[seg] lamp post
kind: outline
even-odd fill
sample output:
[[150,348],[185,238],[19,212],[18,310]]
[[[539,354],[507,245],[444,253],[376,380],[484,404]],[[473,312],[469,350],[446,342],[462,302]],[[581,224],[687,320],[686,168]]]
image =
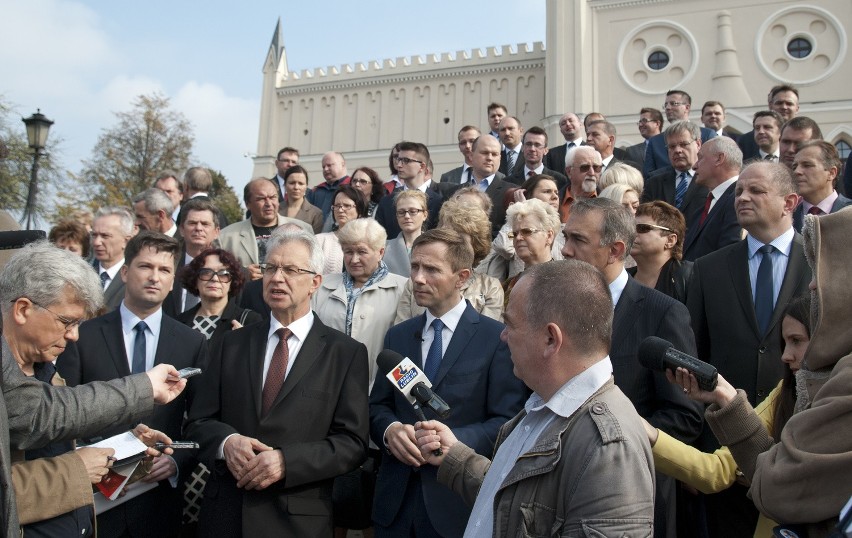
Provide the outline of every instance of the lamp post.
[[29,187],[25,206],[22,218],[22,224],[26,223],[26,229],[29,231],[34,223],[36,210],[36,203],[38,187],[38,162],[41,155],[43,154],[50,127],[54,122],[50,120],[37,109],[37,112],[28,118],[22,118],[26,128],[29,147],[34,150],[34,157]]

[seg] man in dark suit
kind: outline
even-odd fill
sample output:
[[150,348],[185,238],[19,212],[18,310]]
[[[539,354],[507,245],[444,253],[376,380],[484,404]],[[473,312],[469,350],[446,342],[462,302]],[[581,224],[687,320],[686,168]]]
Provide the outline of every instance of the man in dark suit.
[[642,195],[642,201],[660,200],[676,207],[684,214],[688,231],[692,226],[697,225],[704,207],[708,190],[694,181],[694,167],[701,144],[699,127],[690,121],[677,121],[669,126],[664,133],[671,166],[666,167],[647,177]]
[[804,116],[799,116],[787,121],[782,125],[779,144],[780,161],[792,171],[794,167],[794,160],[796,155],[803,144],[813,140],[822,140],[823,138],[819,125],[811,118]]
[[801,232],[803,222],[805,214],[822,215],[835,212],[848,206],[852,205],[852,200],[838,193],[835,189],[838,175],[842,164],[834,144],[820,140],[803,143],[795,157],[793,170],[798,193],[802,200],[793,213],[793,225],[797,232]]
[[281,208],[285,199],[285,184],[283,180],[284,173],[291,167],[299,164],[300,153],[297,148],[289,147],[283,147],[277,154],[275,163],[277,172],[275,177],[270,179],[275,185],[278,191],[279,205]]
[[725,128],[726,124],[726,111],[725,107],[721,102],[711,100],[704,103],[701,110],[701,121],[703,126],[716,132],[717,137],[724,136],[730,138],[736,142],[739,136]]
[[480,131],[475,127],[470,125],[466,125],[458,132],[458,148],[464,159],[462,166],[453,169],[441,175],[440,179],[440,183],[465,185],[470,182],[472,175],[470,168],[470,157],[474,140],[480,136]]
[[[789,85],[783,84],[772,87],[768,95],[768,109],[777,113],[780,118],[782,123],[795,118],[799,110],[799,94],[797,89]],[[744,163],[759,156],[759,141],[755,136],[754,130],[742,135],[738,140],[738,144],[743,154]]]
[[[668,382],[662,373],[652,371],[640,365],[637,355],[638,346],[647,336],[656,336],[670,341],[675,349],[692,355],[695,351],[695,342],[689,324],[689,313],[683,304],[668,296],[637,283],[625,270],[624,261],[635,236],[635,221],[628,211],[615,201],[603,198],[576,200],[564,228],[565,244],[561,252],[565,258],[577,259],[591,264],[601,271],[609,285],[615,306],[610,354],[616,384],[634,404],[638,413],[654,426],[685,442],[692,442],[700,432],[703,419],[701,406],[690,400],[677,387],[673,389],[665,387]],[[655,536],[675,536],[675,482],[658,474],[655,510]],[[602,238],[611,238],[608,245]]]
[[640,143],[627,148],[628,159],[644,164],[648,139],[661,133],[664,122],[662,113],[657,109],[646,107],[640,110],[640,116],[637,124],[639,132],[643,139]]
[[584,132],[584,127],[578,116],[572,112],[564,113],[560,119],[559,124],[560,131],[566,143],[550,148],[543,161],[545,167],[553,170],[564,171],[567,166],[566,156],[568,151],[585,143]]
[[[451,407],[452,412],[446,420],[459,439],[482,455],[490,455],[498,428],[519,411],[527,394],[523,385],[513,374],[508,347],[500,340],[503,324],[479,314],[462,298],[460,290],[472,271],[473,253],[466,241],[451,229],[437,229],[426,232],[416,239],[412,249],[411,274],[415,299],[428,312],[390,328],[385,339],[385,347],[411,359],[430,379],[434,389]],[[437,483],[435,467],[420,467],[425,463],[415,442],[414,423],[418,420],[410,403],[378,372],[370,399],[370,427],[372,441],[390,452],[383,458],[377,480],[373,516],[376,537],[401,536],[430,536],[453,537],[463,534],[471,510],[462,499]]]
[[[184,198],[187,202],[193,199],[202,199],[213,203],[209,193],[213,187],[213,179],[210,170],[204,167],[190,167],[184,175]],[[217,218],[218,226],[221,230],[229,225],[229,221],[221,211],[217,211]],[[180,232],[180,226],[186,214],[186,210],[182,209],[176,221]],[[275,182],[277,189],[279,185]]]
[[[754,138],[754,154],[749,160],[760,160],[770,162],[780,162],[780,148],[779,143],[783,121],[778,113],[768,110],[763,110],[755,113],[752,120],[753,129],[752,133]],[[737,146],[743,148],[742,136]],[[743,154],[744,162],[748,162],[744,152]]]
[[507,176],[511,175],[523,167],[524,161],[522,146],[522,138],[524,131],[519,119],[513,116],[507,116],[501,120],[499,128],[500,141],[503,145],[501,152],[501,159],[498,171]]
[[627,152],[623,149],[615,147],[617,133],[615,125],[605,120],[596,120],[589,123],[586,129],[586,144],[593,147],[600,153],[602,161],[602,175],[608,167],[617,162],[623,162],[641,171],[641,164],[627,160]]
[[[798,200],[791,172],[781,164],[757,162],[746,167],[737,180],[735,205],[740,225],[749,233],[746,239],[698,259],[695,263],[687,297],[687,302],[696,339],[698,358],[713,365],[734,386],[745,391],[752,406],[760,403],[778,383],[787,367],[781,362],[781,318],[789,300],[808,291],[811,273],[805,261],[801,238],[792,228],[792,215]],[[745,496],[745,487],[736,486],[725,492],[706,496],[710,536],[740,536],[753,534],[757,515],[753,505]],[[699,445],[704,450],[714,450],[719,444],[706,428]]]
[[172,217],[177,223],[182,202],[184,198],[184,190],[182,182],[178,178],[177,174],[174,171],[168,170],[161,173],[152,186],[165,192],[172,202],[173,206],[172,213]]
[[226,334],[219,353],[212,357],[190,413],[186,436],[201,443],[200,459],[210,467],[199,523],[199,536],[240,537],[327,537],[333,535],[331,486],[334,478],[355,469],[365,458],[368,442],[368,362],[366,346],[325,325],[310,311],[310,299],[321,283],[322,256],[313,234],[302,231],[283,231],[271,235],[266,261],[263,265],[263,295],[273,314],[269,320]]
[[[145,371],[157,364],[170,362],[177,368],[205,366],[207,359],[205,338],[199,333],[163,314],[161,305],[171,289],[178,245],[176,240],[157,232],[142,231],[128,243],[121,277],[126,284],[125,297],[119,309],[81,324],[79,342],[71,342],[57,360],[57,370],[70,386],[120,378]],[[131,535],[156,537],[178,536],[182,514],[182,491],[180,480],[187,477],[195,463],[192,451],[179,451],[172,455],[155,458],[150,472],[137,484],[130,486],[130,491],[143,485],[157,484],[155,488],[98,515],[98,534],[106,538]],[[146,423],[175,439],[181,439],[183,419],[190,405],[194,386],[192,380],[188,392],[169,405],[157,409]],[[109,429],[102,432],[102,437],[118,434],[122,430]]]
[[542,174],[548,175],[554,178],[558,188],[566,186],[568,181],[562,172],[550,169],[544,166],[542,161],[548,152],[548,136],[542,127],[534,126],[527,129],[522,138],[524,162],[522,167],[516,167],[512,175],[506,177],[505,180],[521,186],[526,180],[535,175]]
[[92,249],[95,259],[93,263],[94,269],[98,274],[104,290],[104,306],[107,311],[116,309],[124,298],[125,284],[118,274],[124,263],[124,253],[127,243],[134,234],[134,218],[131,212],[125,208],[116,206],[101,208],[95,215],[92,226]]
[[476,185],[488,195],[492,201],[492,210],[490,216],[492,227],[492,238],[495,237],[505,222],[506,214],[506,204],[505,199],[506,191],[514,185],[504,180],[504,175],[499,172],[501,150],[499,141],[492,137],[480,136],[474,143],[471,159],[472,163],[473,175]]
[[[396,161],[397,175],[404,185],[404,189],[419,189],[427,195],[427,207],[429,214],[426,228],[432,228],[437,225],[438,217],[445,197],[435,187],[432,180],[432,162],[428,148],[423,144],[415,142],[402,142],[397,145],[399,151]],[[377,208],[375,218],[386,230],[388,238],[396,238],[401,231],[397,220],[394,202],[394,195],[382,197]],[[448,189],[456,187],[448,185]]]
[[700,147],[697,160],[694,166],[696,183],[709,191],[701,214],[697,223],[687,230],[683,246],[683,260],[695,261],[696,259],[740,240],[742,230],[738,222],[734,206],[734,195],[737,178],[742,167],[742,155],[736,143],[728,137],[716,137]]
[[[668,151],[666,137],[662,134],[649,138],[643,166],[643,176],[647,179],[657,170],[672,165]],[[689,113],[691,105],[691,98],[688,93],[681,90],[673,90],[666,93],[664,109],[667,120],[671,123],[679,121],[689,121]],[[700,140],[702,144],[717,135],[713,130],[702,127],[700,131]]]

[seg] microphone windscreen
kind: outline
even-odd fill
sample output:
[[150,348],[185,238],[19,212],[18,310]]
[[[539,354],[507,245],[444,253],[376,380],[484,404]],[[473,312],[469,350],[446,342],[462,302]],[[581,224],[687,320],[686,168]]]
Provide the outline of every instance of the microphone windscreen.
[[385,349],[378,354],[377,359],[377,365],[380,371],[385,375],[386,375],[401,362],[403,361],[404,357],[393,350]]
[[638,359],[641,365],[652,370],[659,371],[665,371],[664,360],[667,350],[673,346],[670,342],[655,336],[649,336],[643,340],[638,349]]

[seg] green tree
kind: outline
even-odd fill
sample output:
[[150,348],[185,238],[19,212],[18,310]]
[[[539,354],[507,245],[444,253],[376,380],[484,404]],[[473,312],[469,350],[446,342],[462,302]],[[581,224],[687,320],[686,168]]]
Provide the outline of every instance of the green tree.
[[149,95],[141,95],[136,98],[129,111],[115,113],[117,124],[103,131],[93,149],[91,158],[83,163],[83,167],[77,179],[77,187],[63,197],[75,208],[87,207],[93,210],[106,205],[119,205],[130,206],[134,195],[152,186],[158,173],[164,170],[184,170],[189,166],[194,140],[193,126],[183,114],[171,108],[169,99],[161,94],[156,93]]
[[[17,212],[23,209],[26,202],[33,162],[33,150],[29,148],[24,124],[20,121],[21,117],[10,103],[0,94],[0,150],[0,208]],[[63,183],[63,172],[57,164],[55,156],[58,152],[57,148],[62,141],[54,132],[48,138],[46,151],[39,160],[39,186],[36,213],[40,218],[51,218],[53,206],[52,195]]]
[[210,193],[212,201],[231,223],[243,220],[243,210],[238,198],[232,187],[228,184],[227,180],[221,172],[208,168],[213,180],[213,184]]

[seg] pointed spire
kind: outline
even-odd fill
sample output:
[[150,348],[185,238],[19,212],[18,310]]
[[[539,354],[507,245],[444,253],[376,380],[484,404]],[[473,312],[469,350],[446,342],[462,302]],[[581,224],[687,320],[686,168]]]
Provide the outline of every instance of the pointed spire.
[[271,72],[275,72],[282,76],[288,74],[288,69],[281,20],[279,16],[276,25],[275,30],[272,37],[270,46],[263,68],[264,73]]
[[284,44],[282,31],[281,26],[281,18],[279,17],[277,21],[276,27],[272,38],[271,45],[271,49],[275,55],[274,59],[276,64],[281,60],[281,56],[284,52]]
[[710,95],[715,95],[728,106],[749,106],[751,102],[738,62],[737,51],[734,41],[730,11],[724,10],[717,13],[717,47],[715,53],[715,67],[712,77],[712,85]]

